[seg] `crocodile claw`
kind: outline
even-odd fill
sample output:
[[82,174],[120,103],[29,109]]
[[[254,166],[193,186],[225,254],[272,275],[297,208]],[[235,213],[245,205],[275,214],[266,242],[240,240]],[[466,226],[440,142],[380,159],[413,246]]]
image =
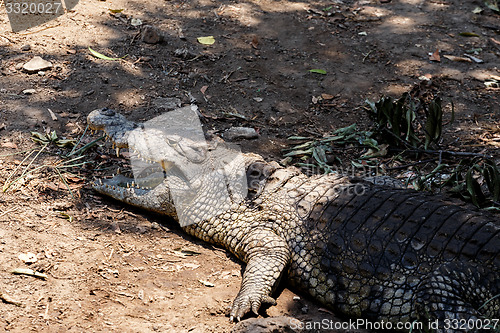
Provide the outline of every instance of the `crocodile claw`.
[[243,316],[251,310],[255,315],[258,315],[258,311],[261,305],[264,304],[276,305],[276,300],[270,296],[264,295],[253,295],[249,296],[238,296],[235,300],[232,307],[230,315],[230,321],[234,321],[235,318],[239,322]]

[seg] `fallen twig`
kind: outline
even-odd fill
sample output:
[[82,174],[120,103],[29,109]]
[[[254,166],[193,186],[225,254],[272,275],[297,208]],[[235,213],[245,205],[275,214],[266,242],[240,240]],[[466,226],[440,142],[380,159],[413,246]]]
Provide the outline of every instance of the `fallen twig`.
[[0,300],[1,300],[5,303],[12,304],[20,307],[24,307],[24,305],[20,302],[14,300],[9,296],[2,291],[0,291]]
[[18,208],[19,207],[15,207],[6,211],[2,211],[0,210],[1,211],[0,216],[1,217],[9,213],[17,210]]
[[19,268],[15,268],[17,269],[12,270],[12,273],[18,275],[24,275],[31,276],[45,280],[49,277],[46,274],[35,271],[31,269]]
[[10,38],[4,35],[0,35],[0,37],[8,40],[9,42],[14,43],[16,42],[14,41]]
[[417,153],[429,154],[440,155],[461,156],[462,157],[473,157],[492,158],[492,156],[479,153],[467,152],[459,152],[447,150],[430,150],[414,148],[412,149],[403,149],[391,148],[391,150],[396,151],[402,152]]

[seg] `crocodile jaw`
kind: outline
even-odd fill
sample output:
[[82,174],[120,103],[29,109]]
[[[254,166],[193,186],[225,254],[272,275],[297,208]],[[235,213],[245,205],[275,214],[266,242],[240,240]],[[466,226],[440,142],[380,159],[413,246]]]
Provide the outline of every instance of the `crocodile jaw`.
[[108,139],[112,141],[113,145],[118,148],[128,148],[128,137],[131,132],[139,126],[139,125],[131,121],[129,121],[122,115],[108,108],[104,108],[100,109],[97,109],[91,112],[87,117],[87,122],[91,131],[103,131]]

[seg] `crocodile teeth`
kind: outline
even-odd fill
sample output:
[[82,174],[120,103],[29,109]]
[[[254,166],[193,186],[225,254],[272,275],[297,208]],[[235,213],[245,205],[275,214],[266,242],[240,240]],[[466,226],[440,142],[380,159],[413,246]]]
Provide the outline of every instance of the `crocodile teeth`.
[[121,171],[119,167],[118,167],[116,171],[116,172],[119,176],[121,173]]
[[116,156],[119,157],[120,148],[118,147],[115,148],[116,152]]
[[127,188],[130,188],[130,183],[126,183]]

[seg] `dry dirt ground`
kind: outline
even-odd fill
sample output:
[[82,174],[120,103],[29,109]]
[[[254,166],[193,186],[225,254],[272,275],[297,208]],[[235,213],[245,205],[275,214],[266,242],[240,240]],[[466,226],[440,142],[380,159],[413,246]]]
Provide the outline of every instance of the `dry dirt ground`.
[[[187,236],[170,220],[100,197],[88,185],[93,176],[110,174],[127,159],[115,157],[102,143],[86,151],[83,158],[72,163],[90,162],[86,165],[64,168],[62,156],[71,150],[50,145],[29,165],[42,146],[30,140],[30,131],[45,133],[55,131],[60,138],[80,140],[86,125],[86,114],[98,107],[114,108],[135,120],[147,120],[162,113],[162,97],[177,97],[184,105],[193,102],[199,106],[206,130],[219,133],[232,126],[249,126],[258,130],[260,138],[241,142],[242,149],[263,154],[266,158],[280,160],[289,135],[321,136],[352,123],[367,124],[364,99],[376,100],[383,95],[399,96],[421,82],[424,75],[438,83],[443,97],[454,102],[457,121],[446,127],[445,138],[458,149],[495,152],[500,112],[498,90],[484,85],[485,80],[500,76],[500,16],[479,1],[435,0],[350,1],[226,0],[165,1],[83,0],[69,13],[41,26],[16,33],[11,32],[4,5],[0,6],[0,186],[14,182],[6,192],[0,192],[0,290],[4,301],[0,303],[0,329],[13,332],[229,332],[235,325],[228,322],[227,311],[239,288],[242,265],[228,253]],[[306,297],[284,289],[279,292],[278,305],[261,312],[265,316],[289,315],[305,321],[337,318]],[[150,45],[141,40],[140,27],[132,25],[132,18],[157,27],[164,35],[164,42]],[[21,67],[36,55],[54,64],[50,70],[28,75]],[[483,63],[452,61],[444,55],[462,57],[473,50]],[[47,275],[46,279],[11,273],[17,268],[31,268]],[[91,56],[88,47],[108,56],[124,58],[115,62]],[[196,40],[203,36],[214,36],[215,44],[206,47]],[[59,169],[72,189],[73,197],[59,179]],[[429,54],[439,50],[441,61],[429,61]],[[86,134],[79,147],[94,140]],[[19,255],[33,253],[33,263]],[[326,74],[310,73],[309,69],[324,69]],[[25,169],[31,172],[15,182]],[[479,140],[487,135],[489,144]],[[484,10],[474,14],[476,6]],[[109,10],[124,9],[120,14]]]

